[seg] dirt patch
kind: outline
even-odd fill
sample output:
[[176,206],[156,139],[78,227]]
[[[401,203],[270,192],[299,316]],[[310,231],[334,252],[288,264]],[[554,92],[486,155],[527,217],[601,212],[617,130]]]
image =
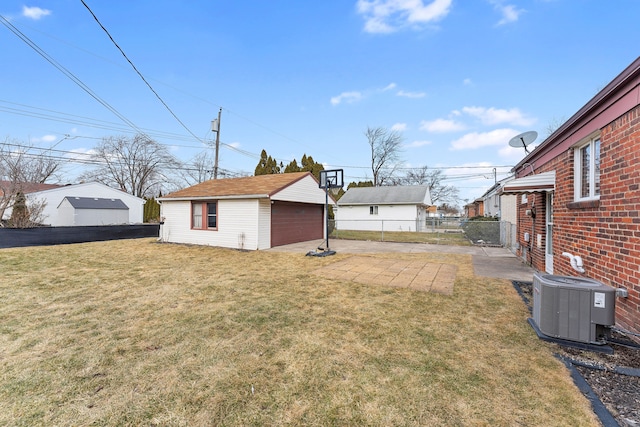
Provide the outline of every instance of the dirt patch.
[[[614,351],[610,354],[557,345],[558,354],[571,361],[593,391],[621,426],[640,426],[640,371],[640,349],[630,336],[621,331],[613,330],[611,336],[611,340],[608,344]],[[514,282],[514,286],[531,312],[532,309],[532,282]],[[620,343],[629,343],[624,346]]]
[[440,263],[431,263],[420,260],[394,259],[359,256],[354,256],[326,266],[315,271],[314,274],[324,277],[353,281],[357,283],[409,288],[415,290],[440,293],[448,295],[452,295],[457,269],[455,265]]

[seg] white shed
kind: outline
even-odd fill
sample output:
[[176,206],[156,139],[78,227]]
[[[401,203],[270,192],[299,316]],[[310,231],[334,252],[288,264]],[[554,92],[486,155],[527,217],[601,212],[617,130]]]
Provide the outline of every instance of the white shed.
[[[117,222],[107,222],[111,224],[134,224],[143,222],[143,207],[146,200],[97,182],[89,182],[80,184],[68,185],[47,190],[31,192],[27,196],[28,200],[46,202],[43,212],[43,223],[52,226],[85,225],[104,225],[107,218],[116,218],[112,209],[104,209],[108,212],[99,213],[95,211],[81,214],[83,223],[79,224],[71,215],[78,215],[77,211],[71,211],[67,205],[62,203],[64,199],[82,198],[118,200],[127,207],[127,217],[118,216]],[[94,221],[87,219],[93,214]]]
[[158,199],[161,204],[161,216],[160,239],[166,242],[198,244],[242,249],[259,250],[291,243],[322,239],[325,231],[325,194],[312,174],[308,172],[300,172],[225,179],[210,180],[170,194]]
[[118,224],[127,224],[129,219],[129,209],[123,201],[119,199],[113,199],[82,197],[65,197],[58,207],[59,217],[62,222],[58,225],[67,226],[113,225]]
[[336,228],[340,230],[402,231],[424,231],[426,224],[427,210],[431,203],[429,188],[425,186],[385,186],[381,187],[352,187],[338,200],[338,208],[335,213]]

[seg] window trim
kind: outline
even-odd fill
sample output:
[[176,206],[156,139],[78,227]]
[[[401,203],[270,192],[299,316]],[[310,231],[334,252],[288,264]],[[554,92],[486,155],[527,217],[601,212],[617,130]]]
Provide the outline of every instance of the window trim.
[[[600,134],[596,134],[589,137],[587,141],[575,146],[574,149],[574,201],[576,202],[596,200],[600,200],[600,152],[596,153],[596,148],[601,146]],[[588,149],[589,159],[588,185],[589,189],[588,195],[582,196],[583,189],[582,182],[583,168],[582,155],[584,148]]]
[[[218,200],[202,200],[200,201],[191,201],[191,220],[190,218],[191,225],[191,230],[218,231],[219,219]],[[209,215],[208,208],[210,204],[215,204],[215,227],[208,227],[209,219]],[[200,205],[200,218],[201,226],[196,228],[195,223],[196,205]]]

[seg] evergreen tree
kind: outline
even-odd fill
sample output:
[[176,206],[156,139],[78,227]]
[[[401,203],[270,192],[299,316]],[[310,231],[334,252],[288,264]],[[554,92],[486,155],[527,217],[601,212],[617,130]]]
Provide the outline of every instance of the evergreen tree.
[[280,173],[283,167],[282,162],[279,166],[276,160],[270,156],[268,156],[266,150],[263,149],[261,153],[261,157],[255,169],[254,174],[255,176],[269,174],[276,174]]
[[15,201],[13,207],[10,219],[9,220],[9,227],[14,228],[25,228],[31,225],[29,210],[26,203],[26,198],[23,192],[18,192],[15,197]]
[[298,165],[296,159],[294,159],[285,167],[284,172],[285,173],[289,173],[298,172],[302,171],[301,167]]
[[373,181],[361,181],[357,182],[352,182],[348,185],[347,189],[354,187],[358,188],[361,187],[373,187],[374,185]]
[[149,199],[146,199],[146,203],[144,204],[143,221],[145,223],[154,222],[158,222],[160,217],[160,206],[156,199],[153,197]]
[[320,171],[324,170],[324,166],[320,163],[315,162],[313,158],[304,154],[301,160],[301,166],[300,171],[308,171],[312,173],[316,179],[320,180]]

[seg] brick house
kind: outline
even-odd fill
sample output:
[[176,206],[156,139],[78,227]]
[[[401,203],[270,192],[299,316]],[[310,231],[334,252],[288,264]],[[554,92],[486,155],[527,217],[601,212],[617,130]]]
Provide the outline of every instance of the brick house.
[[[626,289],[629,296],[616,298],[616,324],[626,329],[640,333],[640,56],[559,128],[514,167],[516,178],[505,186],[503,192],[517,195],[518,255],[537,270],[555,274],[589,277],[616,288]],[[580,256],[584,262],[584,274],[575,270],[563,252]]]
[[465,213],[465,217],[470,218],[480,216],[484,216],[484,202],[481,197],[464,206]]

